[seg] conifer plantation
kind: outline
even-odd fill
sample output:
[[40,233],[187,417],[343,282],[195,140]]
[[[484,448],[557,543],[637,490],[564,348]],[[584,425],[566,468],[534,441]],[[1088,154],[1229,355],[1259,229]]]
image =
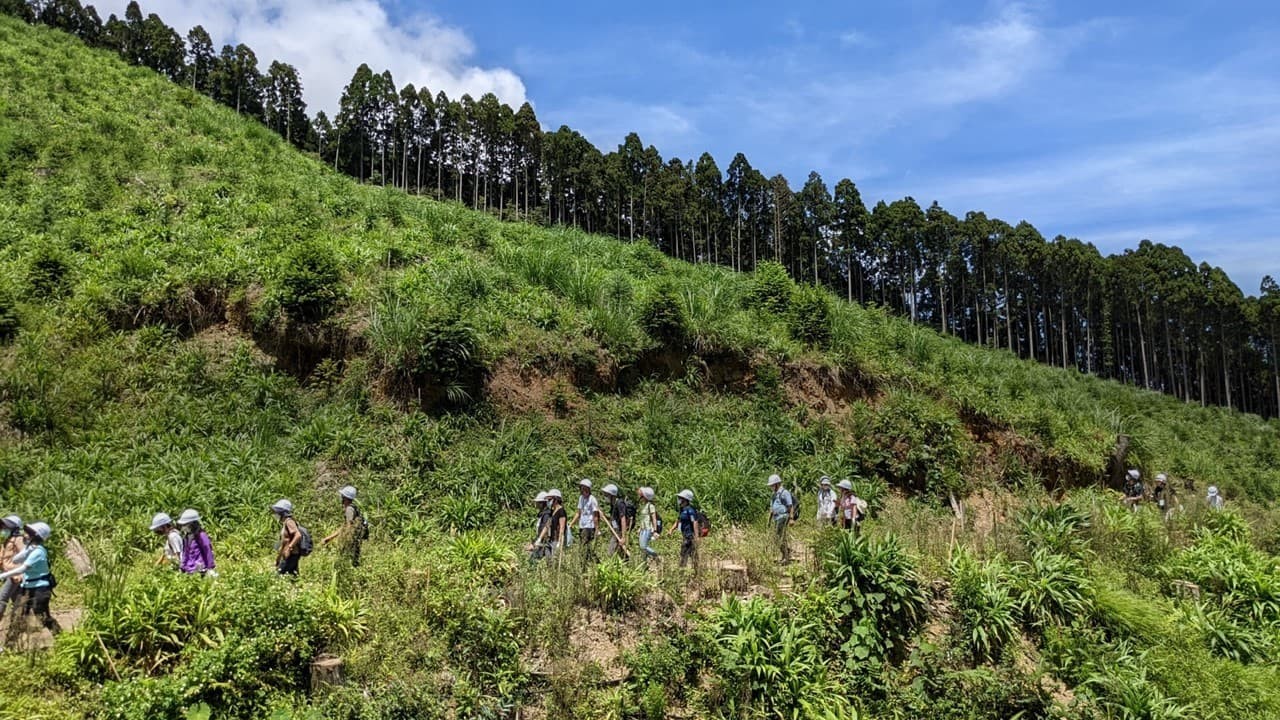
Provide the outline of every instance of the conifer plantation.
[[[666,160],[635,136],[604,154],[571,129],[544,132],[531,109],[395,86],[388,74],[357,68],[335,119],[306,112],[297,71],[194,30],[182,34],[137,7],[105,21],[73,0],[0,3],[0,511],[50,523],[58,636],[28,632],[0,653],[0,715],[29,718],[1149,718],[1271,718],[1280,716],[1280,395],[1275,354],[1280,296],[1273,282],[1248,298],[1221,272],[1151,242],[1118,256],[971,212],[961,218],[907,198],[866,209],[853,182],[811,177],[798,192],[737,156],[723,174],[711,158]],[[668,529],[654,544],[662,563],[623,558],[528,562],[536,493],[557,487],[572,499],[579,477],[634,492],[651,486]],[[153,513],[198,509],[217,553],[217,577],[181,574],[155,564],[164,540],[148,529]],[[814,493],[820,476],[849,480],[871,515],[858,534],[816,526]],[[268,508],[285,497],[318,542],[295,580],[275,574],[278,524]],[[343,521],[338,489],[355,485],[371,531],[358,569],[320,540]],[[769,474],[778,473],[803,506],[789,540],[796,561],[780,565],[767,523]],[[679,568],[676,493],[689,488],[712,525],[692,570]],[[1119,500],[1126,470],[1168,474],[1176,505],[1167,519],[1148,501],[1133,511]],[[320,659],[341,658],[341,682],[312,682]],[[76,538],[96,570],[82,578],[65,552]],[[1211,484],[1228,500],[1221,511],[1204,501]]]

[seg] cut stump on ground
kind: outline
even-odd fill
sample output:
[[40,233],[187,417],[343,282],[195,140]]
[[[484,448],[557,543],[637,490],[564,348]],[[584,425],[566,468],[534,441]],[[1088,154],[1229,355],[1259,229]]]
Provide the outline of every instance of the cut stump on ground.
[[342,658],[331,656],[320,656],[311,664],[311,675],[310,684],[313,692],[327,686],[338,686],[344,684],[343,667],[343,662]]
[[745,592],[749,585],[747,567],[743,565],[732,563],[722,563],[719,567],[719,577],[720,589],[724,592]]

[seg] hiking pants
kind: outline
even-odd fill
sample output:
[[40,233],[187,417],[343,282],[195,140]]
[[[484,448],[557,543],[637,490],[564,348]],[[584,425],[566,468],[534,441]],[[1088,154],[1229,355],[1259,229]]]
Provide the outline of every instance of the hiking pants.
[[596,538],[597,528],[579,528],[579,538],[583,551],[583,558],[589,561],[595,559],[594,541]]
[[781,559],[784,563],[790,560],[790,549],[788,539],[789,517],[783,516],[784,517],[774,519],[774,529],[775,541],[781,553]]
[[301,555],[296,553],[281,559],[277,565],[278,574],[285,575],[297,576],[299,572],[299,563]]
[[658,553],[652,549],[650,544],[653,536],[653,532],[649,530],[641,530],[639,533],[639,544],[641,549],[647,558],[654,558],[658,557]]
[[696,548],[693,535],[685,535],[682,542],[680,554],[680,567],[686,567],[689,561],[693,559],[696,565]]
[[8,645],[24,631],[28,623],[27,618],[34,614],[39,620],[42,626],[52,634],[57,635],[62,631],[59,624],[50,612],[50,602],[52,595],[52,590],[46,586],[38,588],[22,588],[18,591],[13,599],[15,611],[21,607],[21,612],[15,612],[7,632],[5,645]]
[[20,582],[16,582],[9,580],[0,581],[0,617],[2,617],[10,601],[13,600],[16,608],[17,602],[15,598],[20,594]]

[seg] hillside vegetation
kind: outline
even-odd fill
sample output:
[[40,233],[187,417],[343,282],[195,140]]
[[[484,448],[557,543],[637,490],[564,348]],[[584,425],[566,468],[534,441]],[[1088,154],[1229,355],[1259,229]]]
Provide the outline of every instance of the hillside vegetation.
[[[62,561],[56,606],[84,608],[82,622],[31,664],[0,663],[0,706],[14,715],[120,717],[512,717],[770,716],[775,717],[1274,717],[1280,710],[1280,577],[1272,502],[1280,491],[1280,423],[1176,400],[964,344],[793,281],[776,265],[748,274],[672,260],[646,244],[498,221],[482,213],[354,183],[295,150],[265,128],[143,69],[131,68],[58,32],[0,18],[0,481],[8,511],[53,524],[55,552],[70,535],[83,540],[100,572],[79,583]],[[623,562],[531,568],[522,561],[533,493],[583,477],[656,487],[669,523],[675,491],[691,487],[716,527],[693,577],[673,567],[679,538],[662,540],[666,563],[651,571]],[[766,543],[764,477],[775,470],[800,487],[809,516],[816,477],[850,478],[875,511],[864,539],[800,529],[801,563],[779,567]],[[275,528],[267,505],[287,495],[315,533],[337,524],[336,488],[356,484],[375,527],[365,566],[355,571],[321,549],[293,585],[270,571]],[[199,508],[219,552],[219,579],[176,578],[151,566],[159,541],[146,530],[152,512]],[[1129,437],[1127,463],[1196,484],[1169,524],[1152,512],[1122,513],[1104,486],[1119,436]],[[308,695],[306,667],[319,651],[345,657],[348,685]],[[716,562],[742,563],[752,584],[745,596],[720,599]],[[1198,498],[1216,483],[1240,512],[1206,514]],[[1175,597],[1176,580],[1197,583],[1200,602]],[[947,507],[951,497],[968,509],[961,524]],[[1045,491],[1068,491],[1065,504],[1051,504]]]

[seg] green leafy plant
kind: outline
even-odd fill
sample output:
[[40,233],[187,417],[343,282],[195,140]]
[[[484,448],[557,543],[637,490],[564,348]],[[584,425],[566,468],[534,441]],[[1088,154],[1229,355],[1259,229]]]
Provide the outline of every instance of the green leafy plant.
[[744,300],[748,307],[783,317],[788,311],[795,289],[795,283],[782,265],[771,260],[759,264],[752,274]]
[[832,335],[832,300],[827,292],[809,285],[800,285],[794,292],[787,311],[787,325],[791,336],[797,340],[823,349],[829,345]]
[[687,341],[689,333],[689,321],[683,306],[674,288],[669,284],[661,284],[652,290],[641,302],[638,321],[647,334],[666,347],[676,348],[684,345]]
[[589,594],[595,604],[605,611],[616,613],[622,613],[634,608],[641,597],[653,587],[652,580],[644,568],[625,563],[619,558],[615,556],[595,565],[591,576]]
[[293,245],[281,257],[276,293],[280,305],[288,317],[300,322],[315,322],[328,318],[345,297],[340,265],[331,249],[316,242],[304,242]]
[[926,599],[919,576],[897,537],[892,535],[879,539],[842,532],[824,557],[824,580],[841,610],[837,624],[844,637],[850,638],[845,649],[859,659],[874,657],[901,658],[916,630],[926,617]]
[[1010,571],[1001,558],[984,563],[975,559],[967,552],[962,550],[953,553],[950,564],[951,594],[957,614],[959,638],[976,662],[994,662],[1000,659],[1003,650],[1018,634],[1017,616],[1019,603],[1012,593]]

